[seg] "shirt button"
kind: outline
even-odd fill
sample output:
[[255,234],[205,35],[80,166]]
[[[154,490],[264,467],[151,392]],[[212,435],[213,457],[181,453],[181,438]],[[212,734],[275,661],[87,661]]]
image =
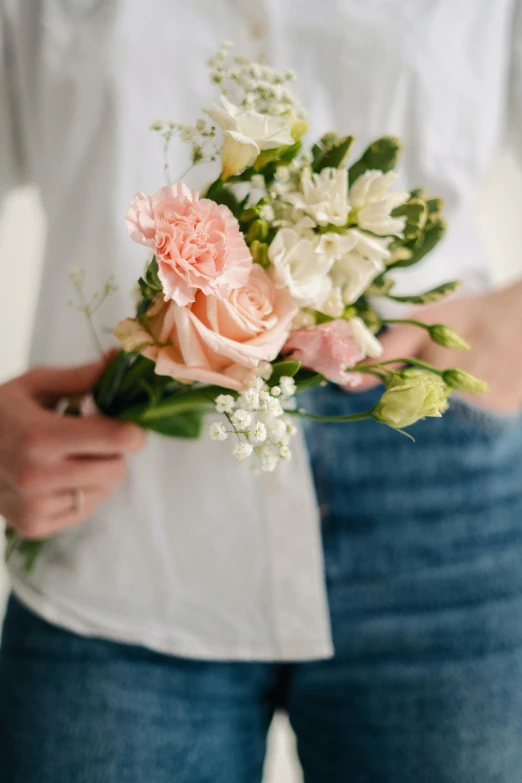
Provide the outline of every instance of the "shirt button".
[[255,40],[259,40],[266,37],[267,31],[267,27],[265,23],[258,21],[254,22],[250,25],[249,32],[250,37]]

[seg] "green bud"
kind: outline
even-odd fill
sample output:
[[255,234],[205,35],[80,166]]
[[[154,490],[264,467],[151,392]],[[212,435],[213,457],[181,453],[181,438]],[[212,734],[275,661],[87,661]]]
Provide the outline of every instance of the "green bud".
[[248,244],[255,240],[264,240],[268,236],[269,228],[268,224],[265,220],[259,219],[255,219],[251,224],[248,231],[246,239]]
[[421,372],[407,378],[402,378],[398,375],[394,376],[387,389],[372,410],[371,415],[373,419],[396,429],[403,429],[426,417],[440,417],[448,406],[447,399],[449,395],[449,389],[439,376],[427,371]]
[[436,343],[444,347],[457,349],[460,350],[470,350],[471,346],[455,331],[449,327],[442,324],[436,324],[429,327],[428,331],[431,339]]
[[459,368],[451,368],[443,372],[443,379],[446,384],[453,389],[474,392],[486,392],[489,388],[486,382]]
[[250,249],[254,263],[258,263],[265,269],[269,267],[270,263],[268,256],[268,244],[255,239],[250,245]]

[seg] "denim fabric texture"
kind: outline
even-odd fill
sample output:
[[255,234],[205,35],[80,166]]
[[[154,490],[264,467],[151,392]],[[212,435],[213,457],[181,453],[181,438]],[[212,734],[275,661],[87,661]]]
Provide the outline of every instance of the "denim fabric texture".
[[[347,425],[309,423],[307,435],[322,513],[326,574],[336,654],[331,661],[286,664],[205,662],[167,657],[142,648],[80,637],[40,620],[11,598],[6,618],[0,660],[0,780],[10,783],[260,783],[267,731],[274,709],[286,709],[295,731],[306,783],[520,783],[522,779],[522,417],[491,415],[457,400],[443,419],[421,422],[412,429],[416,443],[373,421]],[[370,408],[379,393],[347,395],[331,387],[310,393],[303,403],[308,410],[332,416]]]

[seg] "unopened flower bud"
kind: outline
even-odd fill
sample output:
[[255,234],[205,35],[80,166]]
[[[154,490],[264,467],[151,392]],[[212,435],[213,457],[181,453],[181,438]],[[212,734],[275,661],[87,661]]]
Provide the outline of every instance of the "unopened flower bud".
[[444,347],[457,349],[460,350],[469,350],[471,346],[454,330],[449,327],[442,324],[436,324],[429,327],[428,331],[431,339],[436,343]]
[[488,384],[484,381],[463,370],[456,368],[451,368],[443,372],[443,379],[446,384],[453,389],[474,392],[484,392],[488,391]]
[[426,417],[440,417],[448,406],[447,399],[449,395],[449,390],[445,383],[438,375],[428,372],[420,372],[415,376],[404,379],[399,376],[395,376],[377,404],[373,407],[371,415],[377,421],[397,429],[403,429]]

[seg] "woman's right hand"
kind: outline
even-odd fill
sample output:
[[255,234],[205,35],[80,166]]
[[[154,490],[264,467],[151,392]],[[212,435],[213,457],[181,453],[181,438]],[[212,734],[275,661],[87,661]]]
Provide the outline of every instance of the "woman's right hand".
[[125,475],[125,454],[141,449],[145,442],[145,433],[138,426],[96,415],[85,418],[59,415],[52,410],[60,398],[90,391],[106,366],[106,360],[78,367],[65,369],[38,367],[0,386],[0,512],[9,526],[25,539],[40,539],[49,537],[89,517],[100,503],[111,494]]

